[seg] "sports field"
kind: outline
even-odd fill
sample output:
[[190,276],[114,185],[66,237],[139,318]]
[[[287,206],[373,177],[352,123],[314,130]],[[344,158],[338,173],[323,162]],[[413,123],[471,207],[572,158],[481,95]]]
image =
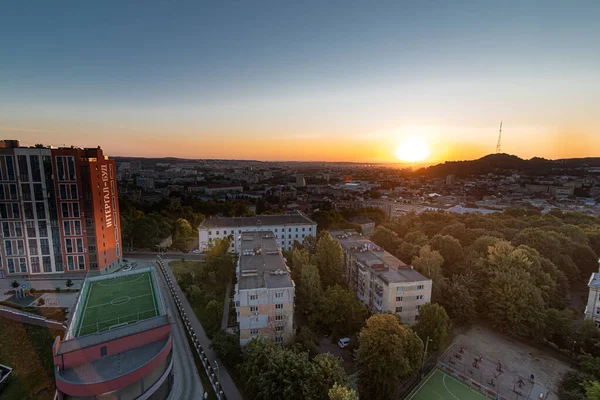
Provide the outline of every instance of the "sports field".
[[467,386],[455,378],[436,368],[429,374],[421,385],[407,397],[407,400],[482,400],[487,398],[484,395]]
[[135,274],[90,282],[86,298],[82,299],[84,305],[81,312],[81,316],[75,336],[81,336],[103,331],[120,326],[157,316],[158,309],[153,286],[149,272]]

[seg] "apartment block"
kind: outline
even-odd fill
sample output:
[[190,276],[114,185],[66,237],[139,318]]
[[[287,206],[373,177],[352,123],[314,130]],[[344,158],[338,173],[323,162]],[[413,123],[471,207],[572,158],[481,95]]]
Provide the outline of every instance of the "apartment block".
[[355,292],[359,300],[374,313],[383,313],[390,312],[398,315],[403,323],[412,324],[418,320],[419,314],[419,307],[431,301],[432,280],[422,275],[413,268],[353,230],[330,231],[330,235],[340,243],[343,249],[345,269],[345,274],[348,280],[350,289]]
[[266,231],[272,232],[279,247],[285,250],[292,250],[294,245],[294,241],[303,242],[306,237],[311,236],[315,237],[317,232],[317,224],[299,210],[292,213],[276,215],[262,215],[250,217],[214,217],[208,218],[198,227],[199,237],[199,248],[202,252],[207,249],[211,241],[218,238],[223,238],[230,237],[232,240],[230,251],[232,252],[239,253],[241,249],[241,236],[242,232]]
[[584,314],[585,319],[592,320],[600,329],[600,265],[599,266],[599,272],[593,273],[590,278],[588,284],[589,291],[588,300]]
[[1,140],[0,145],[0,213],[2,240],[0,240],[0,278],[12,276],[71,273],[85,273],[90,270],[101,271],[114,269],[121,261],[121,240],[114,161],[105,156],[100,148],[84,149],[72,147],[64,148],[52,148],[39,145],[32,147],[21,147],[16,140]]
[[269,231],[244,232],[241,235],[241,249],[236,270],[238,281],[236,285],[234,298],[240,335],[240,345],[244,345],[257,336],[265,337],[277,344],[284,344],[293,337],[294,327],[294,306],[295,286],[278,244],[274,233]]

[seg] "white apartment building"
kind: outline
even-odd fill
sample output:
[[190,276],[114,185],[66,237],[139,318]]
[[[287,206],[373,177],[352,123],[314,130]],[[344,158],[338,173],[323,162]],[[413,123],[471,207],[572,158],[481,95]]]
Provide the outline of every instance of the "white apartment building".
[[211,241],[218,238],[223,238],[230,237],[232,240],[230,251],[232,252],[239,253],[241,248],[241,236],[242,232],[268,231],[273,233],[279,247],[285,250],[293,250],[294,240],[302,243],[306,237],[311,236],[316,237],[317,229],[317,224],[301,212],[296,211],[291,213],[276,215],[262,215],[251,217],[214,217],[208,218],[198,227],[199,239],[199,248],[202,252],[207,249]]
[[432,280],[422,275],[413,268],[353,230],[330,231],[331,236],[341,244],[344,254],[345,273],[351,290],[355,292],[360,301],[375,313],[383,313],[390,312],[398,315],[403,323],[412,324],[418,320],[419,314],[419,307],[431,301]]
[[294,327],[294,304],[295,286],[274,234],[269,231],[241,232],[241,249],[236,270],[238,282],[235,286],[234,298],[240,335],[240,345],[243,346],[257,336],[263,336],[278,344],[284,344],[293,337]]
[[[591,320],[595,322],[596,326],[600,328],[600,272],[592,273],[592,274],[588,283],[589,291],[588,300],[587,305],[585,311],[585,318]],[[599,272],[600,270],[600,258],[599,261]]]

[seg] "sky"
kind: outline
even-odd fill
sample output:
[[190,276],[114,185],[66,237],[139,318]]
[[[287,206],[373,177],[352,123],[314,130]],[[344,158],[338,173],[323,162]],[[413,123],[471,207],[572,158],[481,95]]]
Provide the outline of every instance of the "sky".
[[374,1],[239,1],[235,2],[165,1],[19,1],[0,4],[0,138],[18,139],[24,144],[102,146],[110,156],[124,156],[377,162],[395,162],[399,146],[408,141],[424,141],[431,150],[426,162],[477,158],[495,152],[499,126],[503,120],[502,151],[525,158],[537,156],[549,158],[600,156],[600,2],[510,1]]

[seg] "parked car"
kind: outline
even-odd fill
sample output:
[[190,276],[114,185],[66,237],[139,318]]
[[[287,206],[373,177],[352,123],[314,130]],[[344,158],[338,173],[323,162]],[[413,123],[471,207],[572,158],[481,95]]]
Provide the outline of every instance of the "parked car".
[[338,347],[340,347],[342,349],[347,348],[350,343],[350,338],[340,338],[338,342]]
[[194,254],[198,254],[202,252],[198,249],[197,249],[193,250],[193,252]]
[[130,266],[125,266],[122,270],[123,272],[127,272],[131,270],[132,268],[132,266],[128,265]]

